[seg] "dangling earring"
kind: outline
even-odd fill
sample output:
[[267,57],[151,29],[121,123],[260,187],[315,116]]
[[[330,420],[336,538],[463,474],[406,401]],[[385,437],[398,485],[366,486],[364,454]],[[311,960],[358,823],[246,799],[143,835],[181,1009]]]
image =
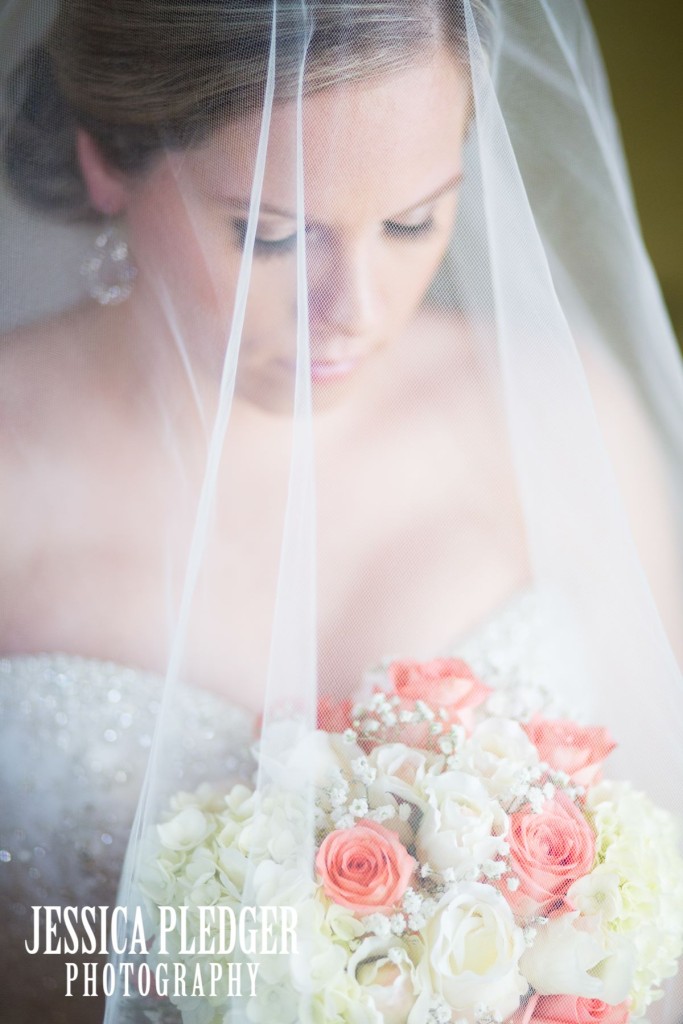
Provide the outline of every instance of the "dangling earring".
[[114,305],[124,302],[131,295],[133,283],[137,275],[137,269],[130,259],[128,244],[117,229],[110,225],[98,234],[90,252],[82,264],[81,271],[86,280],[90,296],[102,305]]

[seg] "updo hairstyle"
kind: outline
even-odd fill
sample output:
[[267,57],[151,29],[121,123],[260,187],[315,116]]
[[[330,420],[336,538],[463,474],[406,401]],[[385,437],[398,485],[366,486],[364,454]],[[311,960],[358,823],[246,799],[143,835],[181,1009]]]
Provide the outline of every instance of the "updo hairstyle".
[[[65,219],[84,219],[101,216],[91,208],[75,150],[77,128],[87,131],[111,167],[130,176],[143,174],[165,148],[183,149],[200,144],[218,126],[259,106],[263,99],[273,24],[273,0],[63,0],[48,35],[30,50],[8,79],[10,117],[1,130],[3,171],[14,193],[24,202]],[[415,60],[416,54],[447,45],[465,66],[468,62],[464,0],[310,0],[304,7],[299,0],[282,0],[277,4],[276,99],[296,96],[304,38],[308,37],[303,88],[307,93],[400,70]],[[486,0],[470,0],[480,35],[486,47],[492,22]]]

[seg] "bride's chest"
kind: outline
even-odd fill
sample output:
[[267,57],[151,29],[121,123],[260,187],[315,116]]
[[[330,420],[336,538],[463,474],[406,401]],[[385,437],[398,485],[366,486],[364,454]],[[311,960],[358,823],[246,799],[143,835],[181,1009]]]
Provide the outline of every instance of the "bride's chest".
[[[506,488],[505,475],[489,451],[462,452],[415,430],[390,443],[378,434],[336,450],[333,445],[316,455],[315,517],[308,524],[294,521],[287,542],[309,551],[314,560],[321,680],[358,679],[363,669],[387,653],[430,654],[476,623],[525,581],[525,569],[512,496]],[[92,464],[73,462],[62,476],[56,470],[38,505],[19,510],[15,524],[20,554],[10,575],[2,640],[6,650],[68,650],[162,670],[184,588],[197,502],[197,485],[177,472],[160,473],[140,459],[107,474]],[[289,472],[282,462],[234,460],[222,478],[199,557],[200,563],[188,629],[187,660],[197,683],[222,692],[248,684],[256,702],[266,672],[280,573]]]

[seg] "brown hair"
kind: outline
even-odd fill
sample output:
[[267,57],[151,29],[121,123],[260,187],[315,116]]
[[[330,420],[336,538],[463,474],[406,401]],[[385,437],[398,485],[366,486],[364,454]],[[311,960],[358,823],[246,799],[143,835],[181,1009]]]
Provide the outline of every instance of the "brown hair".
[[[218,124],[257,106],[263,96],[273,24],[273,0],[65,0],[46,39],[30,51],[11,79],[16,117],[6,132],[2,155],[7,178],[17,194],[30,204],[71,217],[92,216],[76,153],[76,128],[88,131],[111,166],[128,174],[143,173],[163,147],[186,148],[202,141]],[[448,44],[462,63],[467,63],[467,35],[463,0],[309,0],[305,6],[298,0],[280,0],[277,6],[276,80],[278,97],[292,96],[296,89],[306,39],[305,92],[316,91],[344,81],[355,81],[403,68],[421,51]],[[490,28],[486,0],[471,0],[478,27],[486,45]]]

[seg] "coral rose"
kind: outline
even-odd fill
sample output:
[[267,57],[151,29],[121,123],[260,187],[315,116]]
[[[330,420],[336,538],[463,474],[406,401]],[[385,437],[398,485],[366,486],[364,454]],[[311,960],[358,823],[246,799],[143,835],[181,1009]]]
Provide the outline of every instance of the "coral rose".
[[599,778],[602,762],[616,746],[608,730],[601,727],[583,727],[570,720],[548,720],[536,715],[524,728],[531,741],[537,748],[540,758],[556,770],[564,772],[571,777],[574,784],[588,787]]
[[318,700],[317,711],[317,729],[330,733],[335,732],[342,733],[351,727],[353,705],[350,699],[335,700],[328,695],[324,695]]
[[378,912],[390,912],[402,898],[417,864],[400,841],[395,833],[378,823],[361,819],[351,828],[335,830],[327,835],[318,851],[315,864],[326,896],[334,902],[362,915]]
[[599,999],[559,995],[559,996],[542,996],[535,1005],[533,1013],[529,1020],[529,1024],[628,1024],[629,1016],[628,1002],[623,1002],[617,1005],[611,1005]]
[[473,710],[485,701],[492,691],[476,677],[465,661],[455,658],[438,658],[427,662],[397,661],[389,665],[389,677],[404,707],[418,700],[426,703],[432,709],[445,711],[448,722],[462,725],[470,731],[473,726]]
[[519,887],[512,892],[504,882],[501,889],[517,913],[524,915],[545,914],[560,908],[569,887],[592,869],[595,853],[595,838],[591,827],[575,804],[563,792],[558,792],[553,799],[545,802],[537,814],[529,806],[511,815],[509,838],[511,871],[519,880]]

